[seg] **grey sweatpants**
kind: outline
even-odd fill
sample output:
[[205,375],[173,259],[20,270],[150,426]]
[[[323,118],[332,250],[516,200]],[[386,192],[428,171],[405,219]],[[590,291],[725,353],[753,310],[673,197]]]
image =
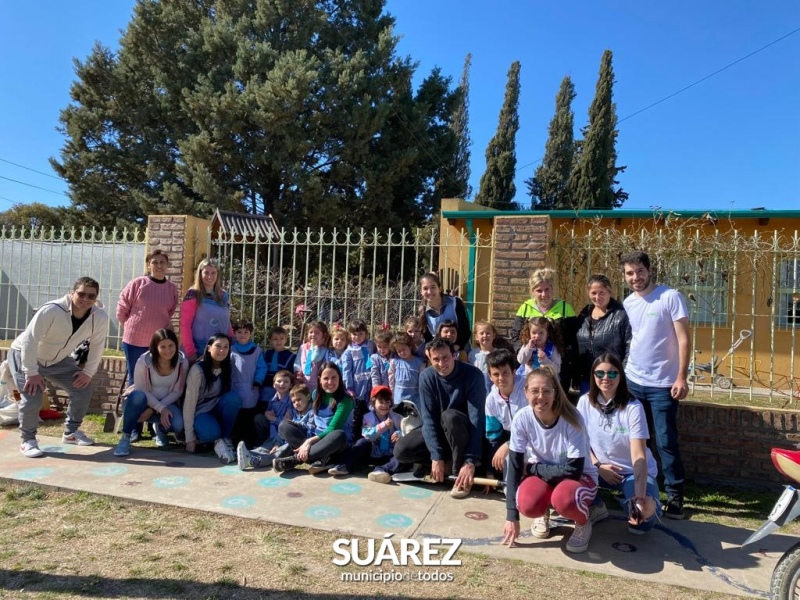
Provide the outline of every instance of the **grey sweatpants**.
[[[71,434],[79,428],[88,410],[92,394],[93,383],[82,389],[78,389],[73,386],[73,378],[80,370],[74,359],[67,357],[58,363],[48,366],[39,365],[39,374],[46,380],[55,386],[68,392],[69,396],[65,426],[65,434]],[[22,362],[20,350],[11,349],[8,355],[8,364],[15,383],[20,392],[19,415],[21,438],[23,442],[30,439],[35,439],[39,421],[39,412],[42,401],[42,390],[34,395],[29,395],[23,392],[25,381],[25,375],[21,367]]]

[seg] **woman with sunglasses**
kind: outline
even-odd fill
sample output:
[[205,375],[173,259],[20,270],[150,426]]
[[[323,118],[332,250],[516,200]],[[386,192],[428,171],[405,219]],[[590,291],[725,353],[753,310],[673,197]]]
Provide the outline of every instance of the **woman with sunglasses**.
[[[657,481],[657,464],[647,444],[649,434],[644,409],[639,401],[630,397],[622,363],[616,355],[605,352],[593,362],[589,392],[579,399],[578,411],[583,418],[589,438],[592,463],[597,467],[600,487],[621,492],[622,496],[621,502],[628,514],[628,531],[639,536],[652,529],[661,511]],[[596,522],[607,517],[608,511],[599,496],[592,507],[592,520]]]

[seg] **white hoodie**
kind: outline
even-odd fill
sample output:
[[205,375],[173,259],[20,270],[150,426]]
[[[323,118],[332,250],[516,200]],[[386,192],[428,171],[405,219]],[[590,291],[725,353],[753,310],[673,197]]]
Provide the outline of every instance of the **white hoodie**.
[[38,374],[39,366],[51,366],[67,358],[80,343],[88,339],[90,343],[88,358],[82,371],[91,378],[98,369],[105,347],[108,323],[108,317],[99,301],[90,309],[90,315],[81,325],[76,332],[72,334],[72,305],[69,293],[62,298],[44,304],[36,312],[26,328],[11,344],[11,348],[21,352],[22,369],[27,378]]

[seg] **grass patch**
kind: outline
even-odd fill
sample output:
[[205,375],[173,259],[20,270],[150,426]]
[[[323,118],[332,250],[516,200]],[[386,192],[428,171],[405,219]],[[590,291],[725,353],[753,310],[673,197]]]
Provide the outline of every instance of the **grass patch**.
[[[440,568],[455,575],[453,583],[416,582],[389,587],[377,582],[342,583],[339,569],[331,565],[331,544],[341,533],[316,531],[221,515],[214,516],[168,506],[151,506],[88,494],[58,491],[32,492],[37,486],[3,482],[2,496],[17,499],[3,504],[13,505],[36,526],[17,518],[4,519],[0,542],[0,597],[22,600],[143,597],[148,598],[234,598],[248,600],[270,597],[288,600],[303,597],[482,598],[501,594],[504,600],[525,600],[545,590],[552,596],[604,600],[631,598],[704,600],[728,598],[732,596],[615,577],[611,586],[607,575],[555,568],[517,560],[500,560],[484,554],[459,553],[463,566]],[[687,490],[687,505],[694,521],[711,521],[741,527],[744,521],[757,526],[770,510],[774,495],[691,485]],[[63,537],[82,540],[65,553]],[[268,568],[253,568],[262,558],[269,557]],[[161,525],[157,530],[147,526],[157,514]],[[37,532],[35,549],[28,538],[30,531]],[[235,560],[237,556],[254,560]]]
[[720,405],[758,408],[795,410],[800,408],[800,400],[787,395],[783,395],[776,392],[771,398],[768,393],[761,391],[751,393],[745,390],[722,390],[716,388],[712,390],[707,386],[695,386],[694,390],[689,393],[686,400]]

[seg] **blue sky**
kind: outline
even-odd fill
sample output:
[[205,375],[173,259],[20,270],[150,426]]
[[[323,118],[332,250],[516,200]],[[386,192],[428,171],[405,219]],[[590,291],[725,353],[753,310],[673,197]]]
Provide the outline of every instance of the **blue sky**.
[[[799,28],[800,3],[772,0],[731,2],[727,0],[677,0],[667,3],[601,0],[498,2],[471,0],[390,0],[386,8],[397,18],[398,52],[419,61],[419,80],[437,65],[457,83],[466,53],[472,52],[470,123],[472,134],[472,179],[475,190],[485,166],[484,150],[495,130],[509,66],[513,60],[521,61],[520,131],[517,138],[517,202],[529,207],[524,180],[530,177],[543,152],[560,80],[569,73],[579,95],[573,104],[577,128],[585,124],[602,53],[607,47],[613,51],[616,80],[614,92],[620,120]],[[618,163],[629,167],[620,180],[630,198],[623,208],[746,210],[760,205],[772,210],[800,209],[800,31],[686,91],[619,124]],[[68,197],[14,183],[10,179],[64,193],[65,182],[12,165],[7,160],[54,176],[47,158],[57,156],[65,138],[56,131],[59,111],[68,104],[74,57],[85,59],[96,39],[114,48],[132,13],[133,0],[77,0],[73,3],[31,0],[4,3],[0,31],[0,56],[2,60],[0,95],[0,211],[16,203],[69,204]]]

